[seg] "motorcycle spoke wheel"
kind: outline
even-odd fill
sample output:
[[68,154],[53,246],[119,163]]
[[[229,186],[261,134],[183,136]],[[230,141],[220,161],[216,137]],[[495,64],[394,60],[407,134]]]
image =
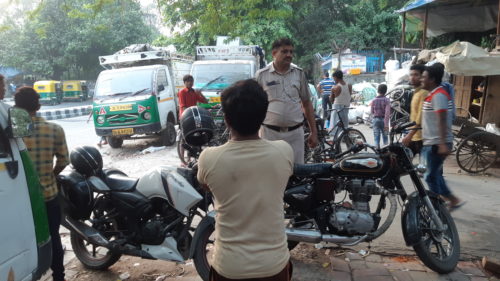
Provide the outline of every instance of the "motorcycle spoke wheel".
[[423,202],[420,206],[418,214],[419,225],[422,233],[422,238],[420,242],[414,246],[414,249],[424,264],[434,271],[443,274],[448,273],[453,271],[457,265],[460,253],[460,245],[458,233],[453,220],[445,206],[436,199],[431,199],[436,211],[444,226],[444,231],[438,231],[436,226],[431,218],[430,212],[427,207]]

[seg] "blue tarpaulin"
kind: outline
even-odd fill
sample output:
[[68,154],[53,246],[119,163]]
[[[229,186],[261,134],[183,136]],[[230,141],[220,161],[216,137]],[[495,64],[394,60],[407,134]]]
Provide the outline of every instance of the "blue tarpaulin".
[[422,7],[428,4],[437,1],[435,0],[417,0],[415,1],[410,3],[401,9],[396,11],[396,12],[401,13],[418,8]]

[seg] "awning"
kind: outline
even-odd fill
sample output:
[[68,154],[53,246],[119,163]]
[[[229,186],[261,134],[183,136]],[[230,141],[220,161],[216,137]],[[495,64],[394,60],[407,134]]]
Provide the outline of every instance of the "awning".
[[396,11],[397,13],[401,13],[409,11],[415,9],[420,8],[427,5],[428,4],[433,2],[437,0],[417,0],[415,1],[410,3],[401,9]]
[[423,28],[418,21],[423,22],[425,17],[425,10],[428,9],[428,20],[427,37],[433,37],[452,32],[482,32],[496,28],[498,12],[498,0],[478,0],[474,1],[466,0],[417,0],[412,2],[396,12],[401,13],[406,12],[408,21],[406,30],[409,31],[421,30]]

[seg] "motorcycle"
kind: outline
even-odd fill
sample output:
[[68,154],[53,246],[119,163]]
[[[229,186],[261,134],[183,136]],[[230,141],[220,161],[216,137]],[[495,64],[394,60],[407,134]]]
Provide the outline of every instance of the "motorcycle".
[[[205,218],[212,203],[210,195],[200,188],[196,180],[196,173],[187,168],[175,168],[162,166],[151,170],[139,178],[128,177],[125,173],[117,169],[102,169],[102,160],[98,151],[91,147],[75,148],[75,155],[79,153],[91,155],[83,160],[93,163],[95,159],[101,160],[91,172],[81,167],[80,163],[74,163],[73,151],[70,157],[74,169],[60,174],[57,178],[61,191],[63,215],[63,225],[70,230],[71,245],[77,258],[86,268],[98,270],[106,269],[118,261],[123,254],[149,259],[155,259],[178,262],[182,262],[194,257],[198,239],[191,234],[195,229],[195,217]],[[195,263],[201,259],[196,257]],[[91,154],[86,152],[94,149]]]
[[[438,195],[425,189],[417,173],[417,169],[422,173],[423,167],[414,167],[411,160],[413,156],[411,150],[399,143],[394,141],[394,137],[415,124],[405,123],[392,129],[390,133],[390,144],[380,149],[363,143],[358,143],[339,155],[336,162],[330,163],[296,165],[284,195],[286,228],[289,249],[293,249],[299,242],[314,243],[325,242],[348,246],[371,241],[381,236],[393,222],[396,214],[398,196],[405,202],[402,211],[402,232],[407,245],[412,246],[423,263],[431,269],[442,274],[452,272],[457,265],[460,253],[460,243],[456,226],[443,201]],[[209,260],[215,221],[210,215],[203,219],[199,230],[201,239],[197,251],[201,251],[199,264],[208,264]],[[408,195],[400,179],[403,175],[409,175],[415,187],[416,191]],[[351,202],[343,200],[335,203],[336,195],[343,192],[350,197]],[[370,204],[373,196],[380,196],[374,213]],[[388,207],[388,213],[382,224],[382,211]],[[366,148],[375,153],[365,152]]]

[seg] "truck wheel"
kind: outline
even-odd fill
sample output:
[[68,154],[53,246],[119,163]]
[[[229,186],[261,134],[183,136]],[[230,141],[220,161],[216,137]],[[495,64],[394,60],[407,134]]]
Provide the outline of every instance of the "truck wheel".
[[174,124],[170,121],[167,121],[166,127],[167,128],[162,131],[160,136],[161,138],[162,145],[167,146],[172,146],[176,141],[176,133]]
[[119,148],[121,147],[123,143],[123,139],[118,137],[107,137],[108,141],[108,144],[113,148]]

